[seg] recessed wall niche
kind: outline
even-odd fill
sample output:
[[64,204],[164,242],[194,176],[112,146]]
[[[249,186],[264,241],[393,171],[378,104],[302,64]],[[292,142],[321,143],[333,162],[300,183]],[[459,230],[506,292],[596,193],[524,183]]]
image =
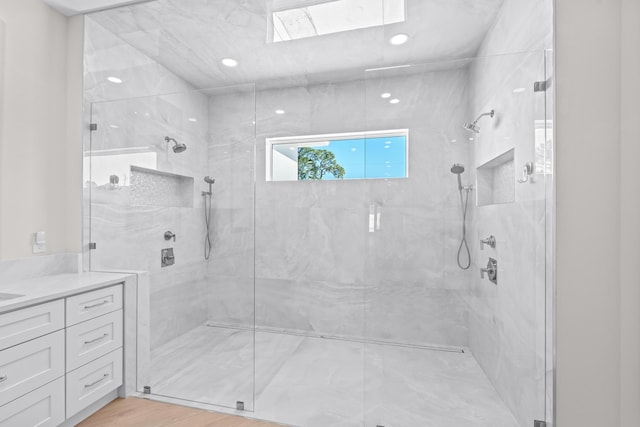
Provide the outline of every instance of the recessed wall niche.
[[193,207],[193,201],[194,181],[192,177],[184,176],[131,165],[130,201],[130,205],[146,205],[170,207]]
[[487,162],[477,168],[477,205],[481,206],[497,204],[512,203],[515,201],[515,178],[514,155],[514,149],[512,148]]

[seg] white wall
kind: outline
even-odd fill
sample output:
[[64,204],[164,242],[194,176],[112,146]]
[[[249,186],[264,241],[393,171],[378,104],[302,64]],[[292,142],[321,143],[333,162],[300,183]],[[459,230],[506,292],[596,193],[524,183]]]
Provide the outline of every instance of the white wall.
[[[31,234],[37,230],[45,230],[48,235],[48,253],[80,251],[80,214],[81,198],[78,184],[81,168],[79,157],[81,145],[77,130],[80,125],[77,102],[69,104],[71,114],[67,115],[67,101],[71,93],[80,100],[82,81],[77,72],[69,69],[70,65],[78,66],[82,53],[78,47],[82,39],[81,25],[77,19],[68,19],[38,0],[0,1],[0,19],[5,20],[5,63],[2,96],[4,115],[1,134],[0,201],[0,259],[6,259],[31,256]],[[74,118],[73,131],[68,133],[68,120]]]
[[640,303],[637,268],[640,244],[639,231],[640,206],[637,185],[638,142],[637,118],[640,114],[638,106],[639,14],[637,1],[617,0],[591,1],[557,0],[556,32],[557,78],[557,261],[557,426],[640,426],[639,406],[640,396],[639,313]]
[[621,84],[623,89],[621,96],[622,105],[621,114],[621,181],[620,244],[621,304],[620,308],[621,326],[620,376],[621,380],[621,426],[640,426],[640,290],[637,264],[640,259],[640,192],[637,188],[638,176],[638,161],[640,157],[640,144],[638,140],[638,119],[640,113],[640,4],[637,0],[622,0],[622,67]]

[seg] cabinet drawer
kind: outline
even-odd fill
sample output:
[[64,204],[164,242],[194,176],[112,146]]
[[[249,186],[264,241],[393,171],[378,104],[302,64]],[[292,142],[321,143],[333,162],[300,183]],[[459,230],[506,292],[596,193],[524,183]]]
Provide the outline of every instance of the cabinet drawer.
[[122,350],[121,348],[66,374],[66,416],[69,418],[122,385]]
[[59,377],[64,375],[64,330],[56,332],[16,346],[0,351],[0,406],[5,404]]
[[14,311],[6,314],[0,315],[0,350],[1,350],[64,328],[64,300],[58,300],[47,303]]
[[67,343],[67,350],[66,354],[67,366],[68,371],[75,369],[116,349],[123,346],[123,314],[122,309],[114,312],[80,323],[66,329]]
[[1,407],[0,408],[0,427],[6,427],[27,426],[50,427],[54,427],[63,423],[65,419],[64,402],[65,391],[64,384],[64,378],[60,378],[43,386]]
[[122,308],[122,284],[73,296],[66,299],[66,325],[69,326],[118,310]]

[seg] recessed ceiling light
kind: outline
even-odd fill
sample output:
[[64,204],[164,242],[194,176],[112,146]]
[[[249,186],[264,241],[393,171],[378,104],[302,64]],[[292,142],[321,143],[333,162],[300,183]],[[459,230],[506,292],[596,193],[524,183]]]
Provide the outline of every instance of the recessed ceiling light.
[[386,99],[391,97],[391,93],[386,92],[381,94],[381,98]]
[[399,99],[395,98],[393,100],[392,98],[389,102],[392,104],[397,104],[401,101]]
[[397,45],[395,46],[401,45],[407,42],[409,38],[408,34],[403,33],[399,33],[391,37],[389,41],[393,45]]
[[473,141],[474,139],[475,138],[471,137],[470,136],[469,141]]
[[113,83],[119,84],[123,82],[122,81],[121,79],[116,77],[111,76],[107,78],[107,80]]
[[450,141],[453,143],[458,142],[456,141],[458,140],[454,139]]
[[197,119],[195,118],[188,118],[188,121],[191,122],[197,122]]
[[389,149],[391,147],[389,145],[385,145],[384,147],[385,149]]
[[279,115],[281,115],[285,114],[285,111],[281,109],[277,109],[276,111],[275,109],[275,113]]
[[239,63],[235,60],[230,58],[223,58],[221,62],[222,64],[228,67],[236,67],[238,64]]

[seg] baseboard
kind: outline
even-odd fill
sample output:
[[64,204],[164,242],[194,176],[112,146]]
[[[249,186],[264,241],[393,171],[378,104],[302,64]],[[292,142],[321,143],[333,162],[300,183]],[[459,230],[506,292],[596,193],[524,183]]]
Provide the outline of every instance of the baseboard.
[[60,425],[62,427],[71,427],[75,426],[114,400],[118,398],[118,390],[114,390],[99,400],[95,402]]

